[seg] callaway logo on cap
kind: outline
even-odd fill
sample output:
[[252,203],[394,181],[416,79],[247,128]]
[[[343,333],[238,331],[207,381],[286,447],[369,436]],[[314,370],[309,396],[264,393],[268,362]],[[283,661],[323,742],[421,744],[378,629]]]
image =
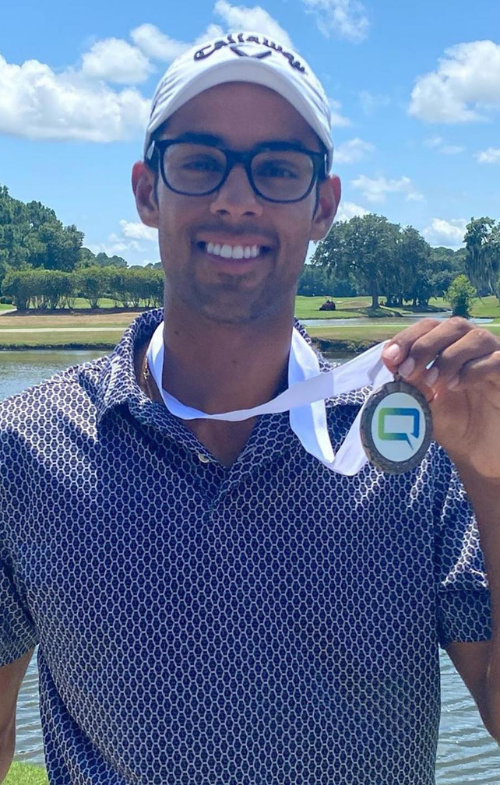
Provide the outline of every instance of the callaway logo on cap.
[[153,133],[179,108],[200,93],[222,83],[238,81],[262,85],[278,92],[297,110],[317,134],[325,146],[328,154],[328,167],[332,166],[333,146],[331,135],[331,118],[329,104],[321,84],[305,61],[287,47],[261,34],[253,32],[239,32],[193,47],[174,61],[159,82],[153,98],[151,114],[146,133],[144,155],[148,151]]

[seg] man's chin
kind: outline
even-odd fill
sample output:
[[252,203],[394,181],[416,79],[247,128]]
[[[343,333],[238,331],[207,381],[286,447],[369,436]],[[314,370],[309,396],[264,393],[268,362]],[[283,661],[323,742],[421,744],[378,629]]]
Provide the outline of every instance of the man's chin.
[[268,301],[261,297],[243,302],[229,302],[227,298],[216,302],[210,301],[211,302],[198,303],[196,311],[207,320],[218,324],[237,325],[243,325],[265,320],[277,312],[277,304],[276,300]]
[[249,324],[265,318],[266,313],[263,313],[262,308],[255,307],[254,309],[236,310],[224,310],[217,308],[207,307],[199,311],[207,320],[218,324],[239,325]]

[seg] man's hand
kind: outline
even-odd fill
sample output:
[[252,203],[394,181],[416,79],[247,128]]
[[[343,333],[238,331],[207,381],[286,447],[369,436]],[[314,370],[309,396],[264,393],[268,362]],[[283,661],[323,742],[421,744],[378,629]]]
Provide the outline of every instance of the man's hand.
[[417,387],[425,396],[429,403],[433,417],[433,437],[447,452],[459,468],[469,470],[487,479],[500,481],[500,338],[485,330],[472,325],[465,319],[453,317],[444,321],[425,319],[398,334],[387,345],[383,353],[383,359],[389,369]]

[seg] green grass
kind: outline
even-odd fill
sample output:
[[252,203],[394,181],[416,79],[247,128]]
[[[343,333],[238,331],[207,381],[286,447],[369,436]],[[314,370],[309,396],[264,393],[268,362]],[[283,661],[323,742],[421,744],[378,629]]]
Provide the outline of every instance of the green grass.
[[[365,296],[348,298],[344,297],[332,298],[336,305],[336,311],[319,311],[320,305],[325,302],[326,297],[309,297],[297,296],[295,312],[298,319],[308,319],[312,318],[319,319],[330,319],[356,317],[367,315],[371,304],[371,297]],[[487,297],[475,299],[472,309],[472,317],[492,318],[500,321],[500,305],[498,299],[492,295]],[[403,306],[391,309],[381,308],[378,312],[389,317],[398,314],[403,316],[412,314],[415,310],[407,304]],[[451,309],[449,303],[442,298],[432,298],[429,302],[430,311],[428,316],[432,316],[432,310],[446,311]],[[422,313],[422,309],[416,308],[417,312]],[[385,301],[382,296],[381,301]]]
[[[42,348],[95,349],[107,351],[113,348],[120,339],[122,332],[137,314],[133,312],[103,314],[98,311],[89,312],[80,307],[78,313],[69,314],[63,311],[59,314],[4,315],[0,319],[0,349],[27,349]],[[321,348],[332,348],[339,351],[359,351],[394,335],[402,329],[406,315],[413,314],[413,309],[407,307],[394,309],[380,309],[379,313],[390,317],[396,315],[403,318],[394,318],[393,324],[380,324],[376,318],[368,324],[359,325],[353,324],[308,327],[309,334],[320,342]],[[352,318],[366,315],[372,300],[368,296],[352,298],[333,298],[338,308],[333,312],[322,312],[318,310],[326,297],[308,297],[298,296],[295,311],[299,319],[330,319]],[[494,319],[494,323],[484,326],[496,334],[500,332],[500,306],[495,296],[475,300],[472,313],[476,317],[488,317]],[[442,298],[432,298],[429,304],[433,309],[446,310],[450,307]],[[109,328],[102,331],[77,332],[70,329],[77,327]],[[21,332],[23,328],[43,328],[51,330],[57,328],[52,332]],[[19,332],[5,332],[15,329]],[[103,306],[111,301],[103,301]],[[9,306],[0,306],[2,310]]]
[[30,764],[21,763],[17,762],[13,762],[7,776],[3,781],[3,785],[48,785],[48,779],[44,768]]
[[[73,309],[89,309],[89,303],[87,299],[81,298],[75,298],[73,301]],[[108,298],[101,298],[99,301],[99,308],[113,308],[117,305],[115,301]],[[60,309],[63,314],[65,309]]]
[[[320,311],[319,308],[325,302],[327,298],[323,296],[313,297],[297,296],[295,304],[295,315],[300,319],[338,319],[355,318],[361,316],[365,316],[370,309],[371,302],[371,298],[367,296],[352,298],[332,298],[336,305],[336,311]],[[408,308],[388,309],[384,308],[379,310],[379,314],[390,318],[395,315],[395,311],[402,313],[412,313]]]
[[56,332],[24,333],[17,334],[13,333],[2,335],[0,330],[0,349],[66,348],[71,349],[101,349],[106,350],[114,348],[120,339],[122,332],[118,330],[112,330],[100,332],[79,332],[68,330],[60,330]]

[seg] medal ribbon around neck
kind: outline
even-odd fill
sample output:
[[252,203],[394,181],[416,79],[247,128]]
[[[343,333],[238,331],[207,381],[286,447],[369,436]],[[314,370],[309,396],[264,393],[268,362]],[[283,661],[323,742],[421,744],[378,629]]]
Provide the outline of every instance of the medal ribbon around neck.
[[381,356],[385,342],[377,345],[350,361],[327,372],[321,372],[317,356],[297,329],[293,328],[288,370],[289,388],[270,401],[253,408],[221,413],[209,414],[182,403],[163,389],[162,381],[164,354],[163,321],[154,332],[147,351],[147,363],[166,406],[173,415],[185,420],[206,419],[237,422],[261,415],[290,411],[290,426],[306,450],[333,471],[351,476],[360,471],[367,462],[360,435],[361,409],[352,425],[344,441],[335,455],[327,430],[325,400],[367,386],[377,387],[393,380],[393,376],[382,361]]

